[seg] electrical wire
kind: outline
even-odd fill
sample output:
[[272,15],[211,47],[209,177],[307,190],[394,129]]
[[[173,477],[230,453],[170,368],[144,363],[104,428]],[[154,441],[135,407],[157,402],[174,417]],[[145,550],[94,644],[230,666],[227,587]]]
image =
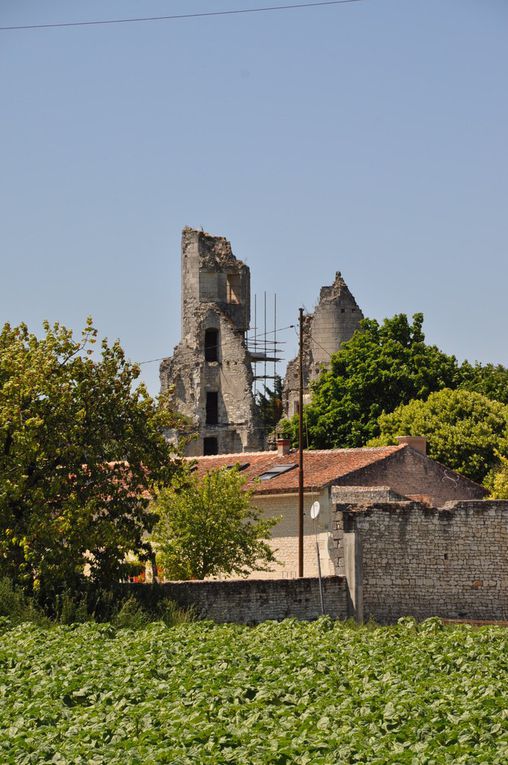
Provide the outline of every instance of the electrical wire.
[[[266,335],[273,334],[276,332],[281,332],[295,327],[292,325],[288,325],[287,327],[277,328],[277,329],[257,336],[257,340],[258,340]],[[209,346],[210,348],[219,349],[237,344],[237,339],[226,342],[220,343],[216,346]],[[170,357],[168,356],[146,360],[135,363],[141,365],[158,362]],[[271,352],[276,352],[278,348],[274,347],[267,349]],[[283,344],[287,341],[278,340],[276,344]],[[246,348],[248,351],[248,340],[247,338]],[[268,341],[274,345],[275,341]]]
[[328,358],[330,359],[332,358],[332,354],[328,351],[316,340],[312,334],[313,333],[309,333],[310,338],[323,352],[327,354]]
[[83,21],[39,24],[4,26],[0,27],[0,31],[12,31],[59,28],[94,26],[133,23],[163,21],[171,21],[187,19],[236,15],[289,10],[326,6],[333,6],[360,2],[364,0],[320,0],[316,2],[295,3],[291,4],[229,10],[166,15],[162,16],[138,17]]

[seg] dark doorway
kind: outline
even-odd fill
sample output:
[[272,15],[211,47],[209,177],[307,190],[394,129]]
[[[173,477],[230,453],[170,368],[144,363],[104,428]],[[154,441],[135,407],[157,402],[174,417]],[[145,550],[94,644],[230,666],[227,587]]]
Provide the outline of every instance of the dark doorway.
[[209,456],[218,454],[218,441],[216,437],[205,437],[203,443],[203,456]]
[[210,328],[205,331],[204,349],[205,355],[205,361],[210,362],[218,361],[218,347],[219,333],[217,329]]
[[206,397],[206,424],[211,425],[218,424],[218,392],[207,392]]

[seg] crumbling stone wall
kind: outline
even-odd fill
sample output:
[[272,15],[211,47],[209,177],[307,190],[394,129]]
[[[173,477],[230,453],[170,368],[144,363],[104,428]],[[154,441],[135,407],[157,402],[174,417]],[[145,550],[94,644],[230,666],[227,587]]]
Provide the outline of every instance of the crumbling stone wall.
[[[228,622],[254,624],[269,620],[280,620],[291,617],[303,620],[313,620],[321,615],[318,578],[296,579],[198,581],[165,583],[160,585],[124,585],[120,587],[131,593],[146,606],[153,606],[162,599],[170,599],[185,608],[191,607],[198,618],[208,618],[220,623]],[[347,590],[344,578],[332,576],[322,578],[324,613],[336,619],[345,619],[349,617]]]
[[211,449],[208,453],[221,453],[254,451],[262,447],[262,434],[252,391],[253,373],[245,342],[245,333],[250,323],[250,273],[248,267],[233,255],[230,243],[223,237],[217,237],[186,227],[182,234],[182,296],[181,339],[172,356],[163,360],[160,369],[161,391],[171,390],[174,408],[189,419],[189,433],[197,433],[197,438],[189,443],[186,452],[188,456],[198,456]]
[[[337,271],[333,285],[321,287],[319,301],[313,313],[304,316],[303,339],[303,368],[304,404],[310,400],[309,385],[318,375],[323,366],[327,366],[331,355],[339,349],[342,344],[351,338],[363,318],[363,314],[356,301],[339,272]],[[297,358],[289,362],[284,382],[283,407],[285,416],[293,416],[297,410],[299,383],[299,360]]]
[[338,542],[341,567],[348,579],[351,600],[355,607],[357,618],[365,620],[371,618],[380,623],[390,623],[402,616],[409,615],[422,619],[432,616],[455,619],[504,620],[508,619],[508,501],[449,501],[441,507],[432,507],[416,502],[375,503],[364,505],[338,505],[335,522],[335,536]]

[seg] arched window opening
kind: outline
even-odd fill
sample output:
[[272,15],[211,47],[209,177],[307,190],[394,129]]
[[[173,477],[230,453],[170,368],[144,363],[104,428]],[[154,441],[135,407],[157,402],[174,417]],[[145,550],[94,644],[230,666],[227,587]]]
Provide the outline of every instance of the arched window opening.
[[219,333],[217,329],[211,328],[205,331],[204,349],[205,355],[205,361],[210,362],[218,361],[218,349]]

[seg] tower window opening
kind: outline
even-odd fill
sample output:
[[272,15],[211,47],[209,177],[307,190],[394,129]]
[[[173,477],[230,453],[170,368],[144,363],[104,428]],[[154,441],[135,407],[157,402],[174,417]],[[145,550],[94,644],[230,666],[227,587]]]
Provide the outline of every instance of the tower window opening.
[[219,333],[217,329],[210,328],[205,331],[204,347],[205,359],[208,362],[213,362],[218,361],[218,349]]
[[218,394],[215,390],[215,392],[207,392],[206,397],[206,425],[213,425],[218,424]]
[[203,441],[203,456],[210,456],[218,454],[218,441],[216,437],[205,437]]
[[238,304],[240,303],[240,274],[227,274],[227,303]]

